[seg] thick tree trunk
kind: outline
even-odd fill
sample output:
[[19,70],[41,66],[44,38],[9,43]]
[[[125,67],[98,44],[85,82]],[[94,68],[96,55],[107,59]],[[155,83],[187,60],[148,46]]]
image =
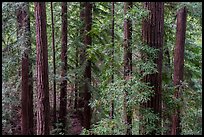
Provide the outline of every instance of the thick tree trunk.
[[[183,80],[184,66],[184,50],[185,40],[186,26],[187,10],[185,6],[184,8],[180,9],[177,14],[177,23],[176,40],[176,46],[174,52],[174,79],[173,81],[176,88],[174,93],[174,97],[176,98],[180,98],[181,94],[179,90],[180,86],[181,85]],[[172,116],[172,120],[171,135],[179,135],[181,134],[180,117],[180,111],[177,107],[173,115]]]
[[49,97],[49,92],[48,73],[48,56],[47,43],[46,24],[46,7],[45,2],[35,2],[35,8],[36,28],[36,36],[37,56],[37,135],[48,135],[49,133],[50,112]]
[[[131,48],[132,32],[132,23],[131,19],[127,18],[125,18],[124,23],[124,42],[123,47],[124,45],[124,79],[129,81],[132,74],[132,52]],[[128,91],[125,91],[125,101],[124,99],[125,107],[125,122],[127,126],[126,136],[127,135],[131,135],[132,133],[132,109],[127,102],[128,102]],[[131,9],[133,5],[132,2],[125,2],[124,5],[124,14],[126,15],[128,11],[129,10]]]
[[[154,94],[147,103],[143,104],[143,107],[147,108],[151,108],[155,114],[158,114],[160,118],[161,116],[161,107],[162,107],[161,103],[161,99],[162,79],[162,49],[163,45],[164,25],[164,3],[162,2],[145,2],[144,5],[144,7],[151,11],[150,12],[148,18],[143,21],[142,30],[142,32],[143,42],[154,48],[159,49],[159,50],[156,56],[159,57],[154,60],[155,65],[156,63],[157,65],[157,69],[158,73],[147,75],[144,79],[145,82],[149,82],[151,87],[152,86],[153,86]],[[157,128],[159,128],[161,125],[161,121],[156,121],[155,123]],[[156,130],[155,130],[150,133],[151,134],[156,134]]]
[[62,123],[62,132],[65,132],[66,123],[67,107],[67,82],[66,78],[67,74],[67,2],[62,2],[62,41],[61,58],[62,63],[61,74],[61,80],[60,101],[60,107],[59,118],[59,122]]
[[53,76],[54,74],[53,79],[53,125],[55,129],[56,126],[55,125],[57,120],[56,115],[56,82],[55,77],[56,73],[55,56],[55,42],[54,27],[54,20],[53,11],[52,2],[50,3],[51,5],[51,12],[52,26],[52,41],[53,55],[53,72],[54,72]]
[[21,125],[22,135],[32,135],[33,133],[33,90],[32,71],[32,67],[31,62],[29,56],[31,56],[31,43],[30,39],[31,37],[30,28],[29,9],[29,4],[28,2],[24,2],[18,11],[18,17],[17,17],[19,25],[17,26],[19,27],[18,30],[19,37],[22,37],[23,39],[22,44],[24,51],[23,50],[22,61],[22,85],[21,104],[22,108],[22,112],[21,117],[22,115],[22,121]]
[[[91,96],[90,92],[91,78],[91,62],[88,58],[86,53],[85,56],[85,64],[84,79],[85,83],[84,84],[84,116],[84,126],[86,129],[90,129],[91,119],[91,109],[89,105],[89,103]],[[85,9],[84,13],[85,15],[84,19],[85,23],[84,45],[87,50],[91,44],[92,40],[90,35],[86,33],[88,33],[91,29],[92,23],[92,6],[91,2],[85,2]]]

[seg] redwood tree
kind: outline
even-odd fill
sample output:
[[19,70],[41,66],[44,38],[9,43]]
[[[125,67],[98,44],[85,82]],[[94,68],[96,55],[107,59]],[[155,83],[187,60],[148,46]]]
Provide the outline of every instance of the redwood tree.
[[[90,90],[91,80],[91,61],[88,59],[87,54],[84,54],[85,59],[84,60],[83,64],[85,64],[85,70],[83,75],[84,77],[84,84],[83,88],[84,92],[84,126],[86,129],[90,129],[91,117],[91,109],[89,105],[89,103],[91,96]],[[84,28],[84,39],[85,53],[87,48],[88,49],[91,44],[92,40],[90,35],[87,33],[91,30],[92,22],[92,3],[90,2],[85,2],[84,5]]]
[[36,27],[36,37],[37,57],[37,135],[48,135],[49,133],[50,112],[49,96],[49,92],[48,73],[48,56],[47,43],[46,24],[46,7],[45,2],[36,2],[34,3],[35,7],[35,11]]
[[[177,14],[177,23],[176,40],[176,44],[174,52],[174,77],[173,81],[175,88],[174,97],[178,99],[179,98],[180,98],[181,91],[180,90],[180,86],[182,85],[184,69],[184,52],[185,40],[186,24],[187,10],[185,6],[184,8],[180,9]],[[172,120],[171,135],[177,135],[181,134],[180,117],[180,111],[177,107],[172,116]]]
[[53,55],[53,70],[54,74],[53,79],[53,124],[55,128],[55,124],[57,120],[56,115],[56,82],[55,77],[56,73],[55,60],[55,42],[54,27],[54,22],[53,11],[52,2],[50,3],[51,5],[50,9],[51,7],[51,12],[52,26],[52,41]]
[[[129,80],[129,79],[132,74],[132,53],[131,49],[132,31],[132,22],[130,18],[125,18],[124,23],[124,45],[123,43],[124,49],[124,78],[125,80]],[[125,91],[125,101],[124,99],[125,105],[125,110],[126,115],[125,120],[127,127],[126,135],[131,135],[132,133],[131,128],[132,130],[132,111],[128,104],[128,93],[129,92]],[[126,16],[128,12],[132,7],[133,6],[132,2],[125,2],[124,5],[124,13]]]
[[[158,51],[156,55],[156,59],[154,59],[154,62],[157,66],[156,70],[157,68],[158,73],[150,74],[146,76],[145,75],[144,81],[151,84],[149,85],[152,86],[153,86],[154,95],[146,102],[148,103],[143,104],[143,107],[147,108],[151,108],[156,115],[157,113],[160,118],[161,116],[161,100],[162,80],[162,49],[163,45],[164,25],[164,3],[162,2],[144,2],[144,7],[149,10],[150,10],[149,16],[145,19],[143,20],[142,29],[142,34],[143,42],[149,46],[154,48],[157,49],[158,49]],[[154,123],[158,129],[161,125],[161,121],[155,121],[155,123]],[[156,130],[155,130],[151,132],[149,133],[151,134],[156,134]]]
[[[80,86],[80,79],[78,74],[77,73],[79,72],[76,72],[75,75],[75,96],[74,103],[74,107],[76,110],[77,112],[78,110],[81,99],[79,95],[82,95],[78,92],[82,91],[79,89],[81,89]],[[76,46],[75,59],[76,57],[75,62],[76,60],[75,66],[77,70],[80,64],[81,66],[81,61],[82,63],[81,59],[82,57],[78,55],[81,55],[81,50],[79,49],[82,49],[78,47],[80,46]],[[83,12],[84,12],[82,3],[84,2],[80,2],[80,21],[83,22],[83,15],[84,17]],[[81,25],[79,28],[79,32],[80,42],[82,42],[83,34],[83,28]]]
[[31,43],[30,39],[31,37],[30,28],[29,9],[29,3],[27,2],[23,2],[19,9],[17,11],[18,31],[19,38],[20,36],[22,41],[21,41],[23,49],[22,62],[21,61],[22,67],[22,87],[21,100],[22,114],[21,112],[22,120],[21,125],[22,135],[32,135],[33,133],[33,85],[32,72],[32,68],[30,59],[31,51]]
[[61,70],[61,74],[60,97],[60,105],[59,120],[61,124],[62,122],[62,132],[65,132],[66,123],[66,119],[67,111],[66,113],[67,101],[67,82],[66,78],[67,74],[67,2],[62,2],[62,41],[61,56],[62,66]]
[[[78,84],[75,84],[76,88],[77,86],[78,91],[77,104],[76,102],[77,106],[77,113],[78,115],[82,126],[84,126],[84,117],[83,113],[84,103],[83,91],[84,93],[83,83],[83,79],[84,79],[83,75],[77,75],[77,78]],[[84,16],[85,12],[85,2],[80,2],[80,17],[81,23],[79,31],[80,41],[82,43],[84,43],[84,38],[85,32],[84,34],[85,26],[85,14]],[[75,56],[79,59],[78,62],[79,67],[82,68],[83,68],[83,65],[85,61],[85,46],[79,46],[81,47],[77,48],[76,54],[79,54]],[[76,95],[75,98],[76,100]],[[82,73],[84,73],[83,71]]]

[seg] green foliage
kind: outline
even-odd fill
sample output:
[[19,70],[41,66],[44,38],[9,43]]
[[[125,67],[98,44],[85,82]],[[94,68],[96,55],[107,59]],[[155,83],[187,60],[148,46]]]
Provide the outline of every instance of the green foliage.
[[62,132],[62,126],[63,124],[59,122],[55,123],[56,128],[53,128],[50,132],[51,135],[71,135],[70,131],[71,132],[70,130],[71,126],[70,122],[71,124],[70,117],[71,116],[67,116],[67,124],[65,129],[65,133]]
[[[201,102],[201,93],[202,85],[200,81],[201,79],[201,67],[202,61],[201,54],[202,48],[201,44],[202,44],[201,32],[200,19],[202,19],[202,8],[201,10],[202,3],[196,2],[181,2],[177,3],[166,3],[165,16],[164,14],[165,19],[164,24],[165,22],[165,36],[163,60],[163,103],[163,118],[164,126],[166,125],[167,127],[171,125],[168,121],[171,121],[171,115],[176,107],[174,106],[180,107],[182,110],[181,120],[182,134],[201,134],[202,128],[201,129],[202,122],[198,120],[202,117],[199,113],[202,111]],[[175,99],[173,96],[175,88],[174,88],[172,80],[173,80],[173,55],[176,40],[175,36],[176,32],[176,20],[175,16],[177,11],[184,6],[188,7],[187,8],[187,24],[186,33],[184,63],[184,87],[181,92],[182,98],[180,99]],[[164,51],[168,51],[170,58],[168,58],[168,53]]]
[[[18,129],[15,127],[15,123],[13,122],[20,122],[20,118],[19,120],[20,114],[20,94],[19,89],[21,88],[20,84],[22,84],[16,79],[17,80],[13,80],[16,78],[12,78],[7,82],[3,82],[2,85],[2,128],[3,134],[7,134],[10,135],[14,133],[12,132],[17,132]],[[19,126],[21,125],[16,125]]]
[[157,127],[155,123],[160,121],[159,117],[150,109],[143,109],[141,108],[140,112],[143,117],[141,121],[140,119],[140,123],[141,125],[145,125],[145,126],[144,130],[145,134],[149,134],[155,130],[156,132],[156,134],[160,134],[161,130],[161,129]]
[[182,110],[182,119],[181,123],[182,127],[182,134],[189,134],[198,135],[202,134],[202,92],[202,88],[197,89],[196,91],[192,89],[192,88],[188,86],[184,91],[183,94],[182,99],[182,103],[183,103],[181,108]]
[[[136,135],[139,134],[139,124],[146,124],[146,134],[154,130],[163,132],[163,134],[168,133],[171,119],[171,115],[176,108],[181,108],[181,116],[182,134],[202,134],[202,79],[201,75],[202,55],[202,34],[202,3],[196,2],[165,2],[164,17],[164,34],[163,57],[162,80],[162,119],[152,113],[152,110],[142,110],[138,105],[148,101],[153,94],[152,87],[147,83],[141,81],[147,75],[157,73],[156,68],[157,66],[153,63],[157,56],[158,51],[142,43],[141,37],[142,21],[150,12],[142,7],[143,3],[139,2],[133,2],[133,8],[127,13],[126,17],[133,20],[133,32],[131,44],[131,48],[133,53],[133,74],[129,81],[125,81],[123,75],[123,25],[125,16],[123,10],[124,6],[124,2],[115,2],[115,31],[114,50],[111,41],[111,19],[110,2],[93,2],[93,13],[92,30],[86,33],[92,37],[92,43],[87,50],[85,54],[92,63],[92,82],[89,86],[92,96],[90,104],[93,110],[92,119],[93,124],[90,130],[83,130],[82,134],[88,135],[125,134],[126,128],[124,121],[124,97],[125,91],[128,92],[128,106],[133,107],[132,133]],[[13,134],[13,121],[18,119],[16,115],[20,111],[11,109],[20,106],[20,87],[21,81],[19,73],[22,54],[25,49],[23,47],[22,38],[17,38],[16,15],[15,10],[23,5],[21,3],[2,2],[2,7],[2,129],[5,134]],[[68,5],[68,49],[67,53],[68,59],[68,75],[63,79],[67,79],[69,85],[74,85],[75,82],[79,83],[80,88],[83,84],[83,74],[86,62],[80,66],[76,67],[76,50],[84,47],[80,37],[80,29],[83,24],[79,17],[80,9],[80,3],[71,1]],[[176,12],[185,5],[188,11],[185,47],[184,78],[182,93],[182,98],[176,100],[173,95],[176,88],[173,85],[173,78],[174,62],[173,57],[176,38]],[[61,67],[61,3],[53,2],[53,6],[55,30],[56,73],[55,77],[57,84],[57,95],[59,92],[60,82],[62,78],[60,77]],[[51,23],[50,3],[46,3],[47,36],[48,40],[49,84],[52,93],[53,70]],[[35,81],[36,75],[36,45],[35,38],[36,40],[34,9],[34,2],[29,2],[30,14],[30,20],[32,52],[31,58],[33,75]],[[110,105],[112,100],[114,103],[114,120],[109,119]],[[60,123],[57,123],[57,128],[52,130],[50,134],[60,134]],[[157,129],[153,121],[162,121],[162,129]],[[36,83],[34,82],[34,103],[36,100]],[[67,129],[70,129],[70,118],[68,115],[68,125]],[[111,82],[111,77],[114,73],[114,83]],[[51,93],[50,103],[52,104],[53,98]],[[114,51],[114,60],[111,55],[113,49]],[[110,66],[113,59],[113,68]],[[143,119],[139,118],[142,113]],[[74,75],[77,74],[77,81]],[[34,112],[37,110],[34,105]],[[67,134],[71,134],[68,130]],[[69,97],[74,97],[70,94]]]

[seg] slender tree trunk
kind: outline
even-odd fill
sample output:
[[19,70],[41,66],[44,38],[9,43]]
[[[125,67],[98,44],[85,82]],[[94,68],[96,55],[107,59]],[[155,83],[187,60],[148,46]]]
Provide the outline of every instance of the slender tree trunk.
[[167,49],[164,54],[167,56],[167,64],[166,65],[170,68],[171,63],[170,60],[170,56],[169,49]]
[[[85,56],[85,64],[84,79],[85,83],[84,84],[84,116],[84,126],[86,129],[90,129],[91,117],[91,109],[89,105],[89,103],[91,96],[90,92],[91,80],[91,62],[88,58],[86,53]],[[88,49],[90,47],[92,40],[90,35],[86,33],[89,32],[91,30],[92,22],[92,6],[91,2],[85,2],[85,9],[84,13],[85,15],[84,19],[85,23],[85,30],[84,39],[85,53],[87,48]]]
[[[145,76],[144,81],[150,83],[150,86],[153,86],[154,94],[147,103],[143,104],[142,106],[146,108],[151,108],[156,115],[157,113],[161,119],[161,107],[162,107],[161,103],[161,99],[162,79],[162,49],[163,45],[164,25],[164,3],[162,2],[145,2],[144,5],[144,7],[151,11],[147,19],[143,20],[142,32],[143,42],[147,44],[151,47],[158,49],[160,51],[158,51],[156,56],[159,57],[154,60],[155,65],[156,63],[157,65],[157,69],[158,73],[156,73]],[[161,125],[161,121],[159,120],[154,123],[158,129]],[[156,134],[156,130],[153,131],[148,134]],[[159,134],[159,131],[157,131],[157,134]],[[146,126],[144,125],[143,125],[144,127]]]
[[55,56],[55,42],[54,27],[54,20],[53,11],[52,2],[50,3],[51,5],[51,12],[52,26],[52,41],[53,55],[53,69],[54,73],[53,80],[53,124],[54,128],[57,126],[55,125],[57,120],[56,115],[56,82],[55,77],[56,73]]
[[[80,10],[81,8],[80,15],[80,19],[82,23],[80,31],[80,39],[81,43],[84,43],[84,39],[85,31],[84,33],[85,29],[85,2],[80,2]],[[82,104],[84,105],[83,99],[84,101],[83,97],[82,92],[83,94],[83,89],[82,82],[83,78],[81,76],[80,78],[79,87],[80,91],[79,92],[79,96],[78,105],[80,108],[83,107]],[[79,60],[80,67],[83,67],[83,63],[85,62],[85,46],[82,46],[82,48],[81,46],[79,50],[80,54],[80,62]]]
[[[23,22],[22,15],[22,7],[20,7],[16,9],[17,23],[17,41],[22,41],[22,32],[23,32],[21,28],[22,28],[23,23],[22,20]],[[18,72],[18,77],[20,78],[21,77],[21,73],[23,72],[21,72],[22,70],[21,66],[22,68],[22,66],[20,62],[20,58],[17,59],[17,64],[19,65],[17,70]],[[17,50],[18,55],[20,56],[21,52],[19,49],[20,49],[20,44],[18,44],[19,48]]]
[[21,117],[22,115],[22,121],[21,125],[22,135],[32,135],[33,133],[33,89],[32,72],[32,68],[30,58],[29,56],[31,56],[31,43],[30,39],[31,37],[30,28],[29,9],[29,4],[28,2],[24,2],[18,11],[18,17],[17,17],[19,25],[18,31],[19,37],[22,37],[22,44],[24,51],[23,50],[22,61],[22,85],[21,104],[22,108],[22,112]]
[[35,2],[35,9],[36,29],[36,36],[37,56],[37,135],[48,135],[49,133],[50,127],[49,129],[50,115],[49,94],[49,90],[48,73],[48,56],[47,43],[46,24],[46,6],[45,2]]
[[[17,21],[17,41],[22,41],[22,33],[23,33],[22,29],[21,29],[23,24],[22,13],[22,5],[18,7],[17,7],[16,11]],[[17,64],[19,65],[17,70],[18,72],[18,76],[20,79],[22,72],[21,73],[22,69],[21,67],[22,67],[20,58],[17,58]],[[20,48],[21,47],[17,48],[17,52],[19,56],[21,55],[21,51]],[[22,45],[20,43],[19,42],[18,46]]]
[[[78,104],[78,76],[76,71],[75,73],[75,86],[74,97],[75,95],[74,100],[74,110],[75,108],[77,112],[78,108],[78,106],[77,108]],[[78,64],[79,60],[78,57],[79,59],[78,53],[79,55],[79,51],[78,47],[76,47],[76,51],[75,55],[76,61],[75,68],[78,69],[79,65]]]
[[[123,43],[124,49],[124,79],[129,81],[132,74],[132,52],[131,48],[132,32],[132,23],[131,19],[127,18],[125,18],[124,23],[124,45]],[[125,101],[124,99],[125,107],[125,122],[127,126],[126,136],[127,135],[131,135],[132,133],[132,109],[127,102],[128,102],[128,91],[125,91]],[[125,2],[124,5],[124,14],[126,15],[128,11],[129,10],[131,9],[133,5],[132,2]]]
[[[183,80],[184,66],[184,50],[185,42],[186,24],[187,10],[185,6],[184,8],[180,9],[177,14],[177,23],[176,40],[176,46],[174,52],[174,79],[173,81],[176,88],[174,93],[174,97],[178,99],[179,98],[181,97],[180,88],[181,85]],[[179,135],[181,134],[180,117],[180,109],[178,108],[177,107],[173,115],[172,116],[172,120],[171,135]]]
[[[79,72],[75,72],[75,94],[74,105],[74,109],[75,107],[77,113],[78,109],[78,105],[79,103],[78,104],[79,98],[78,100],[79,92],[79,80],[80,82],[79,77],[77,73]],[[76,69],[77,70],[79,66],[79,55],[80,51],[79,53],[79,48],[77,45],[76,48],[75,55],[76,61],[75,65]],[[80,29],[81,29],[80,27],[78,33],[79,31],[79,37],[81,37],[82,33],[81,35]],[[81,9],[80,14],[80,15],[81,16],[81,11],[82,13],[81,6],[81,1],[80,3],[80,11]],[[82,18],[80,17],[80,19]]]
[[[80,121],[82,126],[84,127],[84,118],[83,114],[84,102],[83,91],[84,93],[83,88],[83,75],[78,75],[78,95],[77,106],[78,110],[77,113],[79,115]],[[80,36],[80,42],[83,43],[84,43],[84,38],[85,32],[84,34],[85,26],[85,2],[80,2],[80,19],[82,24],[80,26],[80,32],[79,30]],[[80,48],[78,48],[79,58],[79,64],[80,68],[83,68],[84,67],[83,64],[85,61],[85,46],[80,46]]]
[[[20,5],[16,8],[17,26],[17,43],[18,41],[17,47],[18,45],[17,51],[17,55],[19,56],[23,56],[21,54],[21,46],[23,43],[22,44],[23,31],[22,27],[23,23],[22,20],[23,22],[22,15],[22,5]],[[24,134],[25,129],[22,128],[25,128],[26,124],[24,120],[24,119],[28,119],[24,116],[27,115],[25,111],[27,111],[26,108],[26,107],[21,109],[21,134]],[[23,77],[21,75],[22,71],[22,63],[20,57],[18,57],[17,60],[17,74],[18,72],[17,78],[19,79]],[[26,94],[24,93],[23,92],[23,83],[22,83],[20,88],[17,89],[17,92],[19,92],[19,89],[22,90],[21,93],[21,107],[23,102],[23,94]],[[15,126],[11,121],[12,135],[15,134]],[[13,106],[11,106],[11,109],[13,110],[16,108]],[[14,51],[11,48],[10,52]],[[23,78],[22,80],[19,82],[23,82]],[[10,116],[13,117],[13,115]]]
[[[112,19],[111,34],[112,40],[111,38],[112,45],[112,49],[110,50],[112,50],[111,55],[112,59],[111,57],[111,67],[112,71],[111,82],[114,83],[114,73],[113,68],[114,70],[114,63],[113,65],[114,61],[114,2],[112,2],[111,11]],[[114,117],[114,101],[112,98],[111,102],[110,117],[110,119],[113,119]]]
[[61,80],[60,101],[60,106],[59,119],[61,124],[62,122],[62,132],[66,133],[65,132],[66,122],[67,109],[66,111],[67,103],[67,82],[66,78],[67,74],[67,2],[62,2],[62,41],[61,58],[62,63],[61,74]]

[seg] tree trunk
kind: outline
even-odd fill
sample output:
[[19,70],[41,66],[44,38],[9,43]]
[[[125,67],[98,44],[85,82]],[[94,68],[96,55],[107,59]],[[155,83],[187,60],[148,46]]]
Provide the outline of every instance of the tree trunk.
[[[184,8],[180,9],[177,14],[177,23],[176,40],[176,46],[174,52],[174,79],[173,81],[176,88],[174,93],[174,97],[178,99],[179,98],[181,97],[180,88],[181,85],[183,80],[184,66],[184,52],[185,38],[186,24],[187,10],[185,6]],[[180,117],[180,109],[178,108],[177,107],[173,115],[172,116],[172,120],[171,135],[179,135],[181,134]]]
[[[18,7],[17,7],[16,11],[17,21],[17,41],[22,41],[22,34],[23,32],[22,27],[23,23],[22,20],[23,22],[22,15],[22,5]],[[20,58],[17,59],[17,64],[19,65],[17,70],[18,72],[18,77],[20,78],[21,77],[21,73],[23,72],[21,72],[22,70],[21,66],[22,68],[22,66],[20,62]],[[21,54],[21,50],[19,50],[20,48],[21,43],[20,45],[20,43],[18,44],[19,48],[17,48],[17,52],[19,56]]]
[[[125,80],[129,80],[131,75],[132,75],[132,52],[131,48],[132,32],[132,23],[131,19],[127,18],[125,18],[124,23],[124,45],[123,43],[124,49],[124,78]],[[126,136],[127,135],[131,135],[132,133],[132,109],[127,102],[128,102],[128,91],[125,91],[125,101],[124,99],[125,107],[125,122],[127,126]],[[128,12],[132,7],[133,6],[132,2],[125,2],[124,5],[124,13],[126,16]]]
[[67,2],[62,2],[62,41],[61,58],[62,63],[61,74],[61,80],[60,101],[60,107],[59,118],[59,122],[62,123],[62,133],[63,131],[65,134],[66,120],[67,111],[66,113],[67,101],[67,82],[66,78],[67,74]]
[[[113,71],[114,67],[114,63],[113,65],[114,61],[114,2],[112,2],[111,12],[113,13],[111,13],[112,17],[112,22],[111,31],[111,35],[112,39],[111,40],[112,44],[112,48],[111,51],[112,49],[111,55],[112,59],[111,57],[111,66],[112,72],[111,81],[113,84],[114,80],[114,69]],[[112,98],[111,102],[110,117],[110,119],[113,119],[114,117],[114,101]]]
[[46,7],[45,2],[35,2],[35,9],[36,29],[36,36],[37,56],[37,135],[48,135],[49,133],[50,110],[49,99],[49,92],[48,73],[48,56],[47,43],[46,24]]
[[53,124],[54,128],[57,126],[55,125],[57,120],[56,115],[56,82],[55,78],[56,74],[55,55],[55,42],[54,27],[54,20],[53,11],[52,2],[50,3],[51,5],[51,12],[52,26],[52,41],[53,55],[53,72],[54,72],[53,76],[54,74],[53,79]]
[[[156,56],[159,57],[154,60],[155,65],[156,63],[157,65],[157,69],[158,73],[156,73],[145,76],[144,81],[150,83],[150,86],[153,86],[154,94],[146,104],[145,102],[142,106],[146,108],[151,108],[156,115],[157,113],[161,119],[161,107],[162,107],[161,103],[161,99],[162,79],[162,57],[163,59],[162,52],[163,43],[164,27],[164,3],[162,2],[145,2],[144,5],[145,8],[151,11],[147,19],[143,20],[142,29],[142,34],[143,42],[154,48],[159,49]],[[155,121],[154,125],[155,124],[157,128],[161,127],[161,121]],[[156,134],[156,130],[153,131],[148,134]],[[157,131],[157,134],[159,134],[159,131]]]
[[19,27],[18,30],[19,37],[22,37],[22,46],[24,50],[23,52],[22,59],[22,83],[21,103],[22,108],[22,112],[21,117],[22,115],[22,121],[21,125],[22,135],[32,135],[33,133],[33,90],[32,71],[32,67],[31,62],[29,56],[31,56],[31,43],[30,39],[31,37],[30,28],[29,9],[29,4],[28,2],[24,2],[18,11],[18,17],[17,17],[19,25],[17,26]]
[[[74,107],[76,110],[76,112],[78,112],[79,104],[79,98],[80,100],[79,96],[80,88],[79,89],[80,85],[80,82],[79,84],[80,80],[79,77],[78,72],[75,72],[75,96],[74,103]],[[81,66],[80,61],[80,57],[79,59],[80,55],[79,57],[80,52],[80,48],[77,46],[76,47],[76,51],[75,53],[76,63],[75,62],[76,71],[79,67],[80,64]],[[81,23],[83,19],[82,18],[82,10],[83,12],[82,7],[83,7],[81,1],[80,4],[80,17]],[[79,33],[80,41],[82,41],[82,38],[83,32],[81,32],[83,27],[80,27],[78,33]]]
[[[75,108],[77,112],[78,108],[78,76],[76,71],[75,74],[75,86],[74,91],[75,89],[74,94],[74,110]],[[76,47],[75,57],[76,59],[75,67],[77,70],[79,66],[78,63],[78,59],[79,55],[78,57],[79,51],[78,47]]]
[[[82,126],[84,126],[84,121],[83,110],[84,106],[83,91],[84,93],[83,88],[83,75],[77,75],[78,83],[78,90],[77,107],[77,113],[79,116],[80,121]],[[85,14],[84,16],[85,12],[85,2],[80,2],[80,19],[82,24],[80,26],[80,32],[79,30],[80,36],[80,42],[83,43],[84,43],[84,36],[85,20],[84,22]],[[83,68],[83,64],[85,61],[84,62],[85,56],[85,46],[79,46],[81,47],[77,49],[79,50],[77,51],[79,55],[78,54],[79,61],[78,63],[80,68]]]
[[[91,109],[89,105],[89,103],[91,96],[90,92],[91,80],[91,62],[88,58],[86,53],[85,56],[85,63],[84,80],[85,82],[83,87],[84,93],[84,126],[86,129],[90,129],[91,117]],[[85,53],[87,48],[88,49],[91,44],[92,40],[90,35],[86,33],[88,33],[91,29],[92,23],[92,6],[91,2],[85,2],[84,6],[85,6],[84,16],[85,28],[84,35],[84,39]]]

